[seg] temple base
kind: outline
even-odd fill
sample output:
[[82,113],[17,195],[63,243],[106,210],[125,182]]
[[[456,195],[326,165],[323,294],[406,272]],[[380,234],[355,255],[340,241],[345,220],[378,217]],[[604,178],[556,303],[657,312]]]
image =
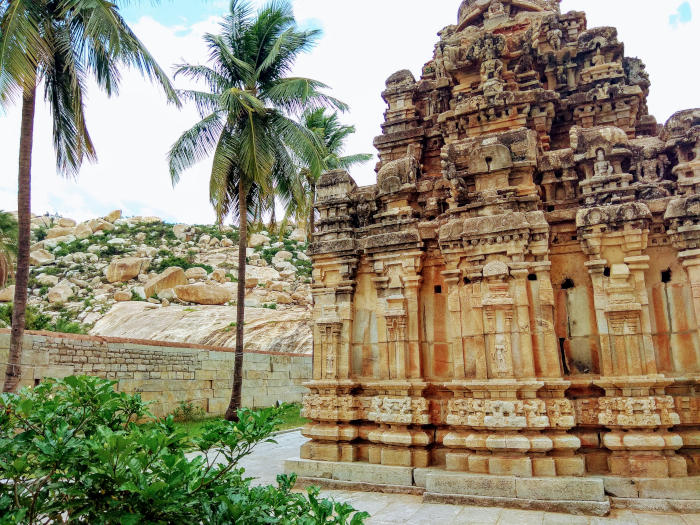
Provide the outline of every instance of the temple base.
[[[640,510],[663,511],[700,512],[700,477],[653,479],[604,476],[566,477],[529,477],[499,476],[447,471],[443,469],[376,465],[364,463],[331,462],[300,459],[290,459],[285,462],[286,474],[297,473],[301,485],[312,485],[332,489],[412,494],[422,495],[425,502],[514,508],[599,516],[607,515],[612,508],[632,508]],[[564,495],[570,499],[555,499]]]

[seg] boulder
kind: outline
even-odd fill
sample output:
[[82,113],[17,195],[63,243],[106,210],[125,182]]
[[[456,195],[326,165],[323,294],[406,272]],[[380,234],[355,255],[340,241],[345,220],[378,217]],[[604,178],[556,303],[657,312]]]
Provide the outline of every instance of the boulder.
[[163,290],[157,294],[158,299],[162,301],[171,301],[178,298],[177,297],[175,293],[173,288],[169,288],[164,290]]
[[15,289],[15,285],[12,285],[0,291],[0,302],[12,302],[14,299]]
[[268,237],[264,235],[259,233],[254,233],[256,234],[252,234],[248,240],[248,246],[252,248],[259,247],[265,245],[269,245],[270,241]]
[[305,230],[303,229],[298,229],[300,228],[293,230],[290,235],[289,239],[296,242],[305,243],[307,240],[307,235]]
[[111,231],[115,229],[115,226],[111,223],[103,219],[93,219],[88,222],[88,224],[92,229],[93,233],[101,231]]
[[274,257],[276,259],[287,261],[289,261],[293,259],[293,255],[292,253],[288,251],[283,250],[276,253]]
[[39,217],[35,217],[31,219],[31,225],[32,229],[37,228],[43,227],[48,228],[52,225],[52,221],[51,217],[45,216],[41,216]]
[[226,237],[224,237],[221,242],[221,245],[224,247],[233,247],[235,243],[230,238]]
[[115,210],[107,214],[104,218],[104,220],[110,223],[113,223],[122,217],[122,210]]
[[60,218],[56,224],[60,227],[67,228],[71,228],[75,227],[78,223],[74,220],[69,218]]
[[93,232],[91,227],[86,223],[82,223],[75,227],[74,234],[76,238],[81,240],[86,239],[92,236]]
[[185,275],[187,279],[206,279],[208,275],[207,271],[203,268],[199,267],[193,267],[185,271]]
[[125,282],[135,278],[140,274],[146,271],[150,263],[149,259],[132,257],[128,257],[126,258],[118,259],[111,262],[107,268],[105,275],[110,283],[121,282]]
[[188,235],[190,228],[188,225],[181,224],[173,225],[173,232],[175,236],[178,240],[185,241],[190,240],[191,235]]
[[73,235],[75,228],[73,227],[65,227],[57,226],[48,230],[47,233],[46,239],[56,239],[61,237],[65,237],[69,235]]
[[118,302],[124,302],[131,301],[132,296],[130,292],[131,291],[122,290],[120,290],[114,293],[114,300]]
[[48,295],[48,299],[49,303],[54,304],[62,304],[66,302],[74,295],[73,288],[68,281],[63,281],[55,286],[49,289]]
[[204,305],[222,305],[230,301],[232,297],[230,290],[222,286],[209,283],[196,283],[196,284],[177,286],[174,291],[180,301]]
[[45,274],[40,274],[36,279],[39,284],[43,286],[50,286],[50,287],[58,285],[59,279],[57,276]]
[[181,267],[169,267],[159,275],[149,280],[144,286],[144,290],[147,297],[151,297],[154,295],[159,295],[162,291],[175,288],[177,286],[188,284],[185,273]]
[[198,244],[202,246],[208,245],[211,239],[211,238],[209,235],[205,234],[199,238]]
[[107,244],[113,246],[124,246],[128,244],[129,242],[128,240],[123,238],[116,237],[107,241]]
[[268,296],[268,301],[283,305],[291,304],[293,302],[291,297],[287,294],[282,292],[271,292]]
[[225,271],[221,269],[217,269],[212,273],[211,278],[213,280],[220,283],[224,283],[228,281],[228,278]]
[[69,235],[63,236],[50,239],[46,239],[42,242],[44,242],[44,248],[52,250],[62,243],[69,244],[76,240],[76,237],[71,234]]
[[299,260],[309,262],[311,261],[311,258],[303,252],[297,252],[297,254],[296,255]]
[[246,276],[245,287],[248,289],[257,287],[259,283],[259,281],[257,278],[247,277]]
[[145,293],[145,288],[142,286],[137,286],[133,288],[132,288],[131,292],[140,298],[140,299],[145,300],[147,297]]
[[41,266],[55,262],[55,256],[50,252],[44,249],[41,249],[30,252],[30,265],[35,266]]

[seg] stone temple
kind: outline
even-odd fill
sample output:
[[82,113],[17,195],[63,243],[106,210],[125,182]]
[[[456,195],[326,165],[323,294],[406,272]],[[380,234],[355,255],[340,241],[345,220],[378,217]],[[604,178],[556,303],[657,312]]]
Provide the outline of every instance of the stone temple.
[[389,76],[383,96],[388,105],[382,134],[374,141],[380,156],[376,186],[358,187],[345,171],[326,172],[317,188],[318,229],[314,241],[314,367],[303,411],[312,422],[302,431],[309,440],[286,468],[314,481],[365,483],[376,489],[415,491],[432,498],[605,514],[613,506],[699,511],[700,505],[700,109],[680,111],[662,126],[647,111],[650,82],[641,59],[627,57],[613,27],[588,28],[584,12],[561,13],[557,0],[465,0],[459,8],[457,24],[445,27],[420,80],[405,70]]

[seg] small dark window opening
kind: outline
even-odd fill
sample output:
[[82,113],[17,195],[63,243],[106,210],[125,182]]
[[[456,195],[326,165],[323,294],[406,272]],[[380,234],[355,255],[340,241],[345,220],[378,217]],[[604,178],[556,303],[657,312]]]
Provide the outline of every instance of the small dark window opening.
[[442,286],[440,285],[436,285],[434,288],[434,293],[437,294],[441,294],[442,292]]
[[532,273],[528,275],[528,280],[531,281],[537,281],[538,279],[537,275],[533,273]]
[[465,285],[468,285],[472,283],[471,279],[467,278],[469,277],[464,277],[463,281]]
[[550,206],[547,207],[547,211],[549,212],[553,212],[555,211],[555,207],[550,205]]
[[491,170],[491,164],[493,161],[492,157],[487,157],[486,156],[485,161],[487,165],[487,168],[490,173]]
[[559,169],[558,169],[554,171],[554,174],[557,179],[561,179],[563,176],[563,170]]
[[37,378],[35,378],[34,381],[34,385],[35,387],[40,385],[41,381],[41,379]]
[[566,357],[565,346],[566,339],[564,338],[559,338],[559,342],[561,358],[563,369],[565,375],[570,375],[570,370],[568,366]]
[[611,268],[609,267],[605,267],[603,273],[605,277],[610,277],[611,273]]
[[573,279],[568,278],[563,281],[561,288],[564,290],[573,289],[575,286]]
[[661,272],[661,279],[662,283],[670,283],[672,278],[672,273],[670,269]]

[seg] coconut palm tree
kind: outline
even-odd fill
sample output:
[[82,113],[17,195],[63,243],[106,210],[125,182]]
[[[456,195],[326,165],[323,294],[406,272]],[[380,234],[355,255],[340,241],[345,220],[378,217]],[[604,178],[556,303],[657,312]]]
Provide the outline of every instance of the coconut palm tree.
[[4,211],[0,211],[0,287],[4,287],[7,283],[8,279],[12,273],[14,261],[17,255],[18,229],[17,221],[13,215]]
[[294,181],[292,189],[293,198],[288,200],[284,224],[293,216],[298,224],[306,224],[307,234],[311,239],[315,228],[315,211],[314,206],[316,185],[322,173],[329,170],[340,169],[349,169],[353,166],[367,162],[373,158],[373,154],[359,154],[344,156],[345,143],[348,137],[357,131],[354,126],[342,125],[337,112],[327,112],[325,108],[318,108],[305,111],[302,117],[302,121],[306,128],[314,134],[322,145],[322,165],[303,165]]
[[311,48],[320,34],[315,30],[299,30],[290,3],[285,0],[272,0],[256,13],[247,1],[233,0],[219,33],[204,36],[209,48],[210,65],[181,65],[175,74],[201,82],[205,90],[180,92],[181,98],[195,103],[202,119],[176,141],[169,153],[171,177],[174,184],[178,182],[182,172],[203,159],[214,155],[210,178],[210,199],[220,224],[228,214],[238,220],[240,229],[238,279],[236,348],[231,400],[226,415],[229,420],[236,419],[241,403],[246,256],[248,223],[251,218],[249,211],[264,207],[273,188],[284,194],[296,172],[297,160],[321,170],[320,145],[315,135],[290,117],[310,107],[331,107],[346,109],[342,103],[322,93],[325,85],[315,80],[288,76],[297,56]]
[[117,93],[120,81],[120,66],[132,67],[161,85],[169,100],[179,104],[177,96],[166,75],[119,14],[118,4],[130,1],[86,0],[0,0],[0,104],[5,107],[22,100],[18,188],[18,220],[19,226],[16,282],[9,361],[4,384],[4,391],[13,391],[20,381],[22,344],[25,316],[29,268],[31,163],[37,90],[41,85],[53,118],[53,136],[58,173],[68,176],[76,175],[85,159],[96,160],[95,149],[87,129],[84,112],[85,89],[88,78],[92,77],[106,94]]

